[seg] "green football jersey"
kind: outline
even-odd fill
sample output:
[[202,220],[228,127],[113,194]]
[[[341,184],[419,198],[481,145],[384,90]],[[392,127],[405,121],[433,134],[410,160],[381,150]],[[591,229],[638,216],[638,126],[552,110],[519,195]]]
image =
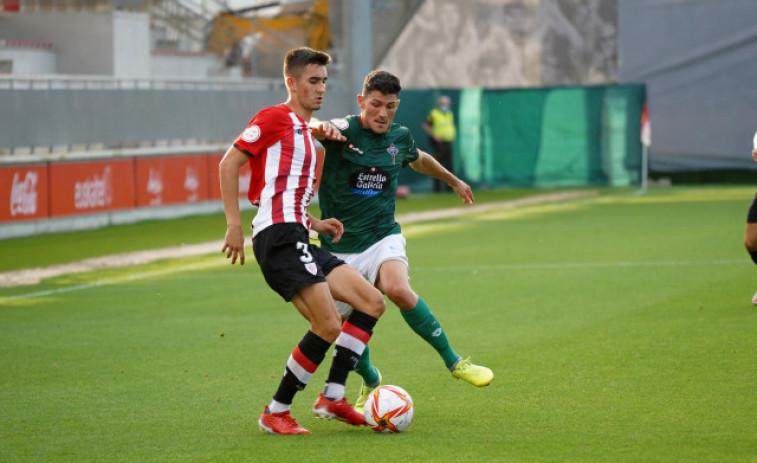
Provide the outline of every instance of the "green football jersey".
[[400,226],[395,220],[395,203],[400,169],[417,159],[419,155],[413,139],[408,129],[396,123],[391,124],[387,133],[379,135],[361,125],[359,116],[352,115],[344,119],[335,119],[331,121],[346,137],[346,141],[325,140],[321,142],[325,149],[325,157],[318,195],[322,219],[335,217],[344,224],[344,234],[337,244],[331,243],[331,236],[320,235],[322,248],[333,252],[360,253],[388,235],[400,233]]

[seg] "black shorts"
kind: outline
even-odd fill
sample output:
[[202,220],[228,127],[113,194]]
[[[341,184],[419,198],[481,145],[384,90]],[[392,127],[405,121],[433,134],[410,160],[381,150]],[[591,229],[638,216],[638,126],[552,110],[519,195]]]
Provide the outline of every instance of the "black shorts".
[[747,223],[757,223],[757,196],[756,194],[753,200],[748,212],[747,219]]
[[288,302],[297,291],[306,286],[326,281],[325,277],[335,268],[341,265],[345,262],[310,242],[308,230],[299,223],[283,223],[270,226],[259,232],[253,239],[253,251],[267,283],[274,290]]

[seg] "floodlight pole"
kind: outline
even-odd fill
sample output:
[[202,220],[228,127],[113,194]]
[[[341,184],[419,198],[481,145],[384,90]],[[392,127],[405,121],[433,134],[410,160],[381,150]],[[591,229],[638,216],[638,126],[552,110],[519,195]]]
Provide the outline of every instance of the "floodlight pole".
[[364,78],[372,69],[373,61],[371,18],[371,0],[343,0],[342,4],[345,15],[346,50],[347,56],[346,63],[347,69],[348,89],[352,96],[353,105],[357,105],[355,96],[361,92]]

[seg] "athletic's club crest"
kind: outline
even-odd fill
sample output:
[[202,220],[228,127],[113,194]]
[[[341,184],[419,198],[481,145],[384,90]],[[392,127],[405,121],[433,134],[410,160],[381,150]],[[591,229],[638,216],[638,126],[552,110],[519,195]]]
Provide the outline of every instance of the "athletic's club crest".
[[396,156],[399,152],[399,150],[395,147],[393,143],[392,143],[388,149],[387,147],[387,151],[392,157],[392,161],[394,166],[396,164],[395,159],[396,161]]

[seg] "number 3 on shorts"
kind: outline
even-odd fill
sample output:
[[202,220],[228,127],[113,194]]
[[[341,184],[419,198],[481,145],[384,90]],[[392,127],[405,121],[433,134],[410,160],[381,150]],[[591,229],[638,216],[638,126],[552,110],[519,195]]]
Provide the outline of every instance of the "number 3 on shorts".
[[297,249],[301,250],[303,254],[300,258],[301,262],[305,263],[305,264],[309,263],[313,261],[312,255],[310,253],[309,248],[307,244],[302,242],[297,242],[296,247],[297,245]]

